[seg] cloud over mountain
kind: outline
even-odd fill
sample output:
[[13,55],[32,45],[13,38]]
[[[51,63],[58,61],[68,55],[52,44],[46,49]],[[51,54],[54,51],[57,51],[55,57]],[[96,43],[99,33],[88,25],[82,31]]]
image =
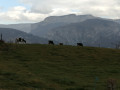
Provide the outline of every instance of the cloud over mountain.
[[[69,14],[79,14],[77,15],[86,14],[91,14],[95,16],[103,17],[108,18],[120,18],[120,11],[119,13],[120,7],[120,1],[118,0],[74,0],[76,1],[70,0],[19,0],[19,3],[23,4],[21,5],[17,5],[13,7],[11,7],[5,11],[2,11],[3,8],[0,8],[0,17],[1,21],[0,23],[4,22],[11,23],[28,22],[37,22],[41,21],[45,18],[49,16],[57,16]],[[28,8],[25,6],[23,5],[27,5],[30,7]]]
[[53,12],[65,10],[65,9],[67,10],[64,12],[62,13],[66,13],[66,11],[68,12],[72,13],[83,14],[92,14],[98,16],[104,16],[112,18],[117,18],[120,13],[115,11],[119,11],[120,7],[120,1],[118,0],[75,0],[77,1],[69,0],[21,0],[22,2],[26,4],[30,4],[31,5],[31,9],[33,12],[36,11],[34,12],[38,11],[40,13],[44,14],[45,11],[46,13],[51,15],[51,14],[55,13],[54,14],[58,15],[60,14],[56,13]]

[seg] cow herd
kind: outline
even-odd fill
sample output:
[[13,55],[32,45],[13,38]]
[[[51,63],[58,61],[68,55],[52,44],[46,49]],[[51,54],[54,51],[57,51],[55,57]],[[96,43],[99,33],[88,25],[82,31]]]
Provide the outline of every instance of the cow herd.
[[[18,37],[20,38],[16,38],[15,41],[16,44],[26,44],[26,40],[24,38]],[[48,42],[49,46],[51,43],[51,45],[55,45],[53,41],[51,40],[49,40]],[[2,40],[2,33],[1,36],[0,43],[4,43],[4,40]],[[83,48],[83,44],[81,43],[77,43],[77,46],[82,46]],[[59,43],[59,45],[63,45],[63,43]]]
[[[15,41],[16,44],[21,44],[19,43],[24,44],[26,43],[26,40],[23,38],[16,38]],[[55,45],[53,41],[51,40],[49,40],[48,43],[50,45]],[[81,43],[77,43],[77,46],[82,46],[83,48],[83,44]],[[59,43],[59,45],[65,45],[63,43]]]
[[[48,44],[54,45],[54,43],[51,39],[50,41],[49,39]],[[83,44],[81,43],[77,43],[77,46],[82,46],[83,48]],[[63,45],[63,43],[59,43],[59,45]]]

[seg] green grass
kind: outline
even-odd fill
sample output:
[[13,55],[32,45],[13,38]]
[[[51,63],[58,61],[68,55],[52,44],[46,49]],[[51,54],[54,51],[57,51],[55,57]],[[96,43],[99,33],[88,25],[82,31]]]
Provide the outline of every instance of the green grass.
[[109,78],[113,78],[117,80],[117,88],[120,88],[120,50],[114,49],[97,48],[91,47],[83,47],[71,46],[43,45],[33,44],[30,44],[26,45],[4,45],[0,46],[0,90],[12,89],[14,90],[18,89],[27,90],[36,90],[34,89],[43,90],[94,90],[95,86],[96,77],[98,77],[98,79],[96,85],[96,90],[105,90],[106,88],[106,82]]

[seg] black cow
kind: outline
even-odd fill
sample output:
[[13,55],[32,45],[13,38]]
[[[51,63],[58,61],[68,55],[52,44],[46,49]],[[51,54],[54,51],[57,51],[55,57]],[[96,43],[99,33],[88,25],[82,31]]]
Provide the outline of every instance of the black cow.
[[59,45],[63,45],[63,43],[59,43]]
[[83,44],[81,43],[77,43],[77,46],[82,46],[83,48]]
[[49,39],[48,44],[50,44],[54,45],[54,42],[50,40]]

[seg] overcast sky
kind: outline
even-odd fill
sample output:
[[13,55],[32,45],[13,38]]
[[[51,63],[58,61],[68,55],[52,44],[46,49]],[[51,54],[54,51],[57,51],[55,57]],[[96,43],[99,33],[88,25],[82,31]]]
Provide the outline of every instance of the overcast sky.
[[37,22],[42,21],[45,17],[52,16],[57,16],[69,14],[73,14],[73,13],[78,15],[89,14],[96,16],[107,18],[111,18],[116,19],[120,18],[120,0],[0,0],[0,24],[4,24],[19,23],[26,23]]

